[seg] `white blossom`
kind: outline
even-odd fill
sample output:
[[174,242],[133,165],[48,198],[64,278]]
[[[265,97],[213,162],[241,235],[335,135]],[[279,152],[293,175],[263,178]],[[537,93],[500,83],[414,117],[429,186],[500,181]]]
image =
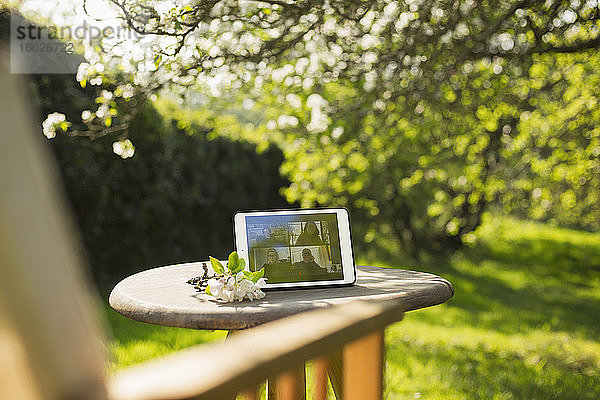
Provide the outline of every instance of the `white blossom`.
[[93,118],[92,114],[90,110],[83,110],[81,116],[82,120],[86,122],[88,122],[92,120]]
[[113,143],[113,152],[119,156],[124,159],[133,157],[135,153],[135,148],[133,144],[129,139],[124,139],[126,140],[118,141]]
[[53,113],[48,115],[45,121],[43,121],[42,126],[44,135],[49,139],[55,138],[56,134],[56,128],[66,122],[66,118],[65,114],[59,113]]
[[266,283],[265,278],[261,278],[255,283],[245,277],[244,273],[240,272],[234,276],[230,276],[210,279],[208,282],[209,294],[216,298],[218,300],[225,302],[242,301],[246,298],[252,301],[256,299],[261,299],[265,297],[265,293],[261,289]]

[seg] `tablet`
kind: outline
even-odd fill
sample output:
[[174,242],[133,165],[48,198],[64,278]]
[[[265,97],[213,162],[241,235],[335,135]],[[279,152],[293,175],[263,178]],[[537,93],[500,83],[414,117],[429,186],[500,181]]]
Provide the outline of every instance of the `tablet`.
[[234,217],[236,249],[240,257],[245,258],[248,270],[255,271],[263,268],[267,282],[266,289],[303,288],[345,285],[351,285],[356,281],[356,275],[351,240],[348,210],[341,208],[238,212]]

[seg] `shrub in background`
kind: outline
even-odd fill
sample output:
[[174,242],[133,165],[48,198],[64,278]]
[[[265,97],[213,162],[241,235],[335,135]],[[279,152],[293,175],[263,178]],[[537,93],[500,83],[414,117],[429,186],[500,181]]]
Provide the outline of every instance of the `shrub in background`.
[[[208,128],[196,125],[183,131],[177,127],[177,121],[164,119],[151,105],[146,105],[129,128],[129,137],[135,145],[135,156],[123,159],[111,151],[115,136],[109,135],[95,140],[59,135],[49,142],[55,152],[63,177],[66,190],[77,218],[96,280],[104,289],[130,273],[153,266],[208,258],[208,254],[225,257],[234,247],[232,215],[239,209],[283,208],[291,206],[279,196],[279,188],[288,184],[279,174],[278,169],[283,159],[280,151],[272,147],[259,154],[254,145],[218,137],[209,141],[207,137]],[[70,119],[93,100],[85,90],[78,87],[72,76],[52,76],[37,76],[32,79],[33,90],[39,102],[39,123],[43,120],[50,110],[49,106],[59,102],[71,112]]]

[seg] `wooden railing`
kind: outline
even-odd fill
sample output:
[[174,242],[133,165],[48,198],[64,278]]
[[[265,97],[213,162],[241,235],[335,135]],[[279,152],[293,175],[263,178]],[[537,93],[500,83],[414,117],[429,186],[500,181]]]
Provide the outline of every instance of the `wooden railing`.
[[313,359],[315,382],[310,398],[322,400],[327,398],[327,375],[328,373],[337,399],[354,400],[382,399],[383,393],[384,343],[384,328],[389,324],[400,320],[403,314],[402,305],[397,302],[361,302],[357,302],[302,314],[235,334],[223,343],[197,347],[121,372],[108,383],[109,399],[233,399],[237,393],[242,393],[246,399],[257,399],[257,388],[266,379],[277,384],[275,390],[271,385],[269,398],[275,397],[281,400],[295,400],[305,397],[304,363]]

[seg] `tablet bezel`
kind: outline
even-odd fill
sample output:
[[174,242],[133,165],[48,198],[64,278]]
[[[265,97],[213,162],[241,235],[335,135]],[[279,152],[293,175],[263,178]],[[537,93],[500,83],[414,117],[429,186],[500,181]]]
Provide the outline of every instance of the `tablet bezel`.
[[239,212],[234,215],[234,232],[235,236],[236,250],[239,256],[245,259],[248,270],[249,268],[249,250],[246,223],[246,216],[306,215],[329,214],[336,214],[337,224],[342,265],[342,279],[313,281],[305,281],[269,284],[268,280],[265,289],[288,289],[326,287],[351,285],[355,283],[356,279],[356,271],[352,246],[349,215],[348,210],[344,208],[317,208],[313,209],[290,209],[258,211],[245,211]]

